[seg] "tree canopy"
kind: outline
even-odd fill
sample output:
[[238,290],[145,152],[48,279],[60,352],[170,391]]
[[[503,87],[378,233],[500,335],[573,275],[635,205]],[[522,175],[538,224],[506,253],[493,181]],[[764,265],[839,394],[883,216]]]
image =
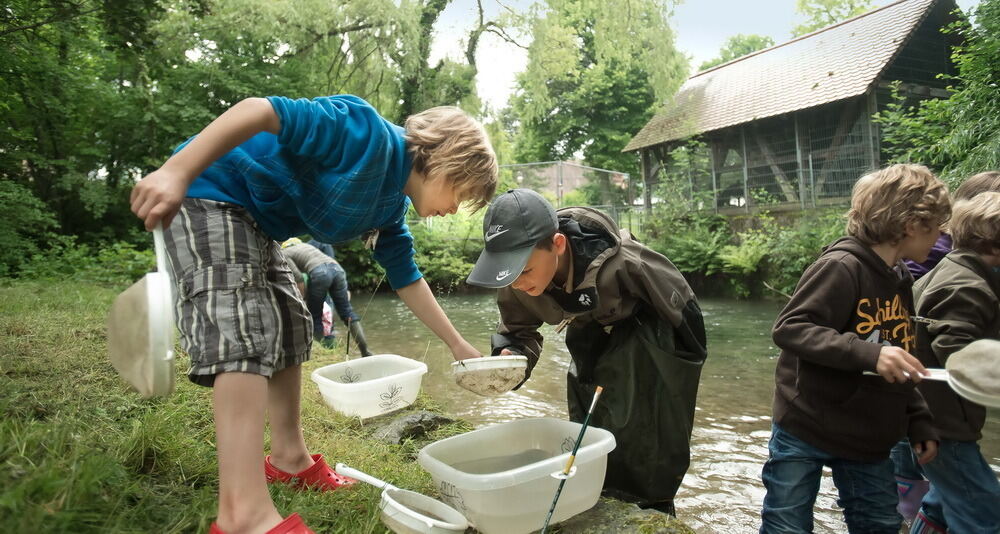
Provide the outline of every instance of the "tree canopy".
[[719,56],[710,60],[704,62],[699,66],[699,71],[703,71],[716,66],[757,51],[773,46],[775,43],[771,37],[752,34],[738,34],[729,37],[721,49]]
[[6,127],[0,133],[0,178],[15,182],[53,214],[56,227],[85,241],[128,239],[137,235],[141,227],[128,210],[127,195],[135,179],[158,167],[178,144],[194,134],[231,105],[246,97],[276,94],[299,97],[341,93],[356,94],[370,101],[385,117],[398,122],[412,113],[437,104],[459,105],[474,113],[480,106],[475,90],[475,53],[479,35],[487,31],[503,33],[502,23],[481,17],[468,38],[466,61],[446,60],[428,66],[428,52],[437,16],[452,0],[228,0],[12,0],[0,13],[0,44],[6,52],[0,59],[0,107]]
[[871,0],[796,0],[796,12],[805,17],[805,21],[793,28],[793,36],[801,36],[833,24],[864,13],[872,8]]
[[1000,64],[1000,0],[984,0],[972,11],[975,24],[963,19],[949,29],[962,37],[963,44],[955,49],[953,57],[959,72],[950,87],[952,94],[949,98],[925,100],[915,107],[911,106],[901,97],[887,109],[876,118],[881,124],[887,150],[895,162],[917,162],[928,165],[955,184],[974,174],[985,171],[1000,169],[1000,94],[997,90],[998,68]]
[[[669,18],[672,2],[668,0],[649,0],[631,1],[626,4],[580,0],[550,0],[547,5],[534,11],[526,22],[526,29],[533,37],[526,70],[517,76],[517,86],[511,105],[518,129],[514,148],[517,161],[569,160],[579,153],[588,165],[638,174],[635,154],[623,154],[621,150],[635,132],[642,128],[655,111],[675,92],[686,76],[688,68],[686,57],[676,50]],[[591,202],[606,202],[615,190],[607,183],[592,184]]]

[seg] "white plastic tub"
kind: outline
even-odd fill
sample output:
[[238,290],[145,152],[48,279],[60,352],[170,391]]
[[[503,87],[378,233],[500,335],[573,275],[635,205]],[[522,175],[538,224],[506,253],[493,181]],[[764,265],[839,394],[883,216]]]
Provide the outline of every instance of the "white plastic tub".
[[[418,455],[418,463],[429,472],[438,488],[443,501],[460,511],[480,531],[486,534],[518,534],[534,532],[541,528],[559,483],[551,474],[563,471],[580,429],[580,424],[552,418],[531,418],[492,426],[436,442],[424,447]],[[552,519],[552,524],[569,518],[594,506],[598,501],[605,477],[608,453],[615,448],[615,439],[609,431],[589,426],[576,457],[573,475],[567,480]]]
[[413,403],[419,391],[422,377],[428,371],[425,363],[392,354],[380,354],[317,368],[310,376],[317,385],[327,405],[344,415],[368,418],[395,411]]

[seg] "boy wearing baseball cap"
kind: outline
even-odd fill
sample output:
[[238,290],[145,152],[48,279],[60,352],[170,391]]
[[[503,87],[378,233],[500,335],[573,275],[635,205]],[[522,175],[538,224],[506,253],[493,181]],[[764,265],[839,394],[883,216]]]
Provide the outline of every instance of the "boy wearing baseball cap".
[[529,358],[528,376],[540,357],[543,338],[537,329],[544,323],[558,325],[557,333],[566,327],[566,344],[573,358],[566,381],[570,420],[582,422],[597,384],[605,391],[593,414],[591,424],[613,432],[618,445],[610,455],[604,490],[616,497],[673,514],[673,499],[690,461],[689,445],[699,378],[707,352],[702,314],[692,290],[675,266],[665,257],[636,241],[628,230],[620,230],[612,219],[596,209],[577,207],[556,210],[540,195],[528,189],[513,189],[495,198],[484,218],[485,247],[467,281],[473,285],[498,289],[497,300],[501,318],[492,341],[492,354],[523,354]]

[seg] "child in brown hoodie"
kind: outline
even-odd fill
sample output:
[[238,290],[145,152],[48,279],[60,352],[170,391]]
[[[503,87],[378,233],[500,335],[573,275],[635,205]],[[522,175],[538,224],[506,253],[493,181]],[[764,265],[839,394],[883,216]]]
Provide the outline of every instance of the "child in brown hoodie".
[[763,504],[761,533],[813,532],[812,510],[824,465],[831,467],[849,532],[897,534],[902,520],[896,509],[897,495],[889,451],[900,438],[908,436],[922,464],[936,455],[937,440],[929,410],[914,385],[926,370],[912,354],[916,338],[910,316],[912,278],[901,262],[902,258],[924,261],[950,211],[946,186],[922,165],[894,165],[861,178],[854,188],[847,226],[847,236],[830,245],[803,274],[793,296],[774,324],[773,339],[782,350],[777,364],[772,435],[762,477],[767,492]]

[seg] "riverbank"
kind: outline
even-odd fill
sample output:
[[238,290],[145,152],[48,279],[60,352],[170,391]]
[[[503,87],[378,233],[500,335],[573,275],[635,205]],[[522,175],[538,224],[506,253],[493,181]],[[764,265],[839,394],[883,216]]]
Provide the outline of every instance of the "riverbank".
[[[161,533],[206,532],[215,513],[217,481],[210,389],[194,386],[184,376],[186,361],[178,361],[177,391],[167,399],[142,401],[120,380],[108,363],[105,334],[106,313],[117,291],[85,284],[18,282],[5,281],[0,294],[0,413],[4,414],[0,423],[0,524],[8,532],[156,532]],[[430,477],[412,460],[422,444],[411,441],[396,447],[366,438],[366,428],[357,420],[338,416],[323,405],[316,389],[304,386],[302,409],[304,433],[312,450],[417,491],[433,492]],[[386,532],[378,518],[378,498],[374,488],[325,494],[296,492],[277,486],[271,491],[281,513],[299,512],[317,532]],[[427,439],[436,440],[472,429],[467,423],[457,422],[436,429]],[[334,352],[317,348],[313,359],[304,367],[304,377],[315,367],[337,360]],[[423,394],[415,407],[435,411],[439,408]]]
[[[183,374],[187,365],[184,357],[177,362],[177,389],[170,398],[144,401],[127,388],[108,363],[105,330],[106,313],[119,290],[74,282],[30,282],[4,280],[0,282],[0,409],[0,524],[5,532],[96,533],[155,532],[159,533],[206,532],[216,512],[217,477],[210,389],[192,385]],[[303,432],[312,450],[409,489],[436,496],[430,476],[414,461],[418,450],[430,442],[471,430],[473,426],[460,420],[438,426],[423,437],[393,445],[370,437],[376,426],[387,421],[362,421],[337,415],[324,405],[317,390],[305,377],[302,403]],[[373,486],[330,493],[297,492],[277,485],[270,490],[281,513],[299,512],[317,533],[388,533],[379,519],[378,492]],[[303,366],[304,377],[317,367],[343,360],[343,346],[328,351],[315,344],[313,359]],[[409,411],[421,410],[442,413],[442,406],[423,393]],[[665,531],[648,524],[647,532]]]

